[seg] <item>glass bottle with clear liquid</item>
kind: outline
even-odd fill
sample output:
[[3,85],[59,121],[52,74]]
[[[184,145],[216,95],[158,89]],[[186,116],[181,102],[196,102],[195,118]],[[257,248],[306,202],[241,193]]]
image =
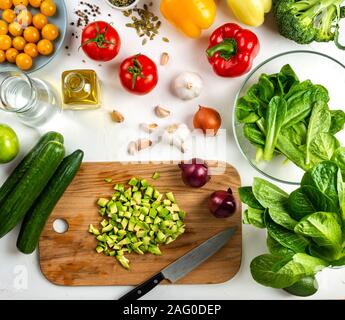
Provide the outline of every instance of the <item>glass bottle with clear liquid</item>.
[[21,122],[30,127],[40,127],[48,122],[61,112],[61,102],[58,95],[50,84],[40,79],[30,77],[21,71],[13,70],[7,70],[0,73],[0,109],[15,114]]

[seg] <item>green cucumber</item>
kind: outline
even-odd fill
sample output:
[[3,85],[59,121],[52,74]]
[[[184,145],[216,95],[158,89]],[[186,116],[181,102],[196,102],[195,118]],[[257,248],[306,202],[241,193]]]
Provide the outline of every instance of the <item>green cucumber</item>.
[[63,144],[64,140],[62,135],[56,132],[49,132],[43,135],[39,141],[30,151],[23,159],[13,171],[5,182],[0,189],[0,205],[4,201],[11,191],[15,188],[38,154],[45,145],[50,141],[55,141],[59,142]]
[[23,218],[45,187],[62,161],[64,156],[64,146],[59,142],[53,141],[49,141],[39,152],[32,162],[30,166],[16,186],[7,196],[5,200],[0,205],[0,238],[4,236],[16,226],[19,221]]
[[84,155],[83,151],[77,150],[69,156],[64,159],[47,185],[37,200],[26,215],[21,227],[21,228],[17,242],[17,249],[23,253],[29,254],[34,251],[38,243],[39,239],[47,220],[57,203],[73,180],[79,169]]

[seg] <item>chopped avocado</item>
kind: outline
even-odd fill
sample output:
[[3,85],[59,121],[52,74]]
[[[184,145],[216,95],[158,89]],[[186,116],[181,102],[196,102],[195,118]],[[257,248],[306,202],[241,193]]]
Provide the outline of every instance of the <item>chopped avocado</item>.
[[98,229],[96,228],[91,224],[89,226],[89,233],[91,233],[95,235],[96,236],[100,235],[100,233]]
[[170,200],[166,199],[165,200],[164,198],[163,203],[165,206],[170,206],[172,202]]
[[146,216],[145,219],[145,223],[149,224],[153,223],[153,221],[151,217],[150,216]]
[[124,213],[124,217],[129,219],[130,217],[131,219],[132,213],[129,211],[128,211]]
[[151,240],[150,236],[144,236],[142,240],[144,245],[149,245],[151,241]]
[[141,182],[142,189],[145,190],[148,186],[149,185],[146,179],[142,179]]
[[104,227],[108,225],[109,224],[108,220],[104,219],[104,221],[103,219],[101,223],[100,223],[102,227]]
[[134,191],[133,198],[134,200],[138,205],[141,204],[142,193],[140,191],[136,191],[135,193]]
[[105,207],[101,207],[103,208],[100,208],[99,213],[101,216],[104,216],[106,212],[106,208]]
[[171,201],[173,203],[177,202],[176,201],[174,196],[172,192],[170,192],[166,193],[166,195],[167,199]]
[[180,218],[178,213],[174,213],[173,215],[172,213],[172,217],[174,221],[178,221]]
[[125,218],[123,218],[121,222],[121,224],[124,230],[125,230],[128,224],[128,220]]
[[144,197],[147,198],[151,199],[153,195],[154,191],[154,190],[152,186],[148,186],[145,192]]
[[143,230],[140,230],[136,232],[136,236],[139,238],[141,238],[145,236],[146,236],[147,232]]
[[106,208],[108,208],[107,211],[112,214],[113,214],[117,213],[118,209],[116,204],[117,203],[113,202]]
[[172,239],[174,238],[168,237],[165,243],[167,245],[173,242],[174,241],[176,240]]
[[[106,198],[102,198],[98,199],[99,213],[104,218],[100,223],[100,230],[91,225],[89,227],[89,232],[93,234],[98,241],[96,251],[105,255],[115,257],[124,268],[129,269],[129,261],[123,254],[133,252],[140,254],[151,253],[157,255],[161,254],[158,244],[168,244],[172,242],[185,231],[184,219],[186,214],[176,203],[175,197],[172,192],[161,193],[153,186],[148,183],[146,179],[140,179],[132,177],[127,184],[117,183],[114,187],[115,191],[110,200]],[[151,177],[158,179],[160,174],[157,172]]]
[[96,248],[96,252],[99,253],[103,252],[104,250],[102,247],[98,246]]
[[132,195],[132,190],[133,189],[129,188],[124,192],[124,195],[127,199],[131,199]]
[[125,257],[122,255],[116,255],[116,258],[125,269],[129,269],[129,260]]
[[153,208],[151,208],[149,212],[149,216],[152,218],[155,218],[157,214],[157,210]]
[[149,245],[148,247],[148,251],[153,254],[156,255],[161,255],[161,252],[158,246],[154,245]]
[[157,237],[156,238],[157,242],[161,243],[165,243],[164,242],[166,238],[166,236],[160,229],[157,234]]
[[112,182],[112,178],[106,178],[103,180],[107,183],[111,183]]
[[142,242],[138,242],[132,245],[132,249],[137,253],[143,255],[144,253],[140,248],[140,246],[144,243]]
[[156,172],[152,175],[152,179],[154,180],[158,180],[160,177],[160,172]]
[[100,198],[99,200],[98,198],[97,205],[101,207],[105,207],[109,201],[109,199],[104,198]]
[[110,231],[114,229],[113,228],[112,224],[108,224],[107,226],[102,228],[102,233],[105,233]]
[[135,187],[133,186],[137,186],[137,185],[139,181],[137,178],[133,177],[129,180],[128,185]]

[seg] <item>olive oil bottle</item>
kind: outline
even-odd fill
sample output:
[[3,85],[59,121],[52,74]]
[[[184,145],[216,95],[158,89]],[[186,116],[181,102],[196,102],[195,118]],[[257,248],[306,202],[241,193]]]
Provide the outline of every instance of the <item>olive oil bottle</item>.
[[93,70],[71,70],[63,72],[62,77],[63,106],[64,109],[82,110],[87,110],[96,109],[100,107],[100,88],[96,72]]

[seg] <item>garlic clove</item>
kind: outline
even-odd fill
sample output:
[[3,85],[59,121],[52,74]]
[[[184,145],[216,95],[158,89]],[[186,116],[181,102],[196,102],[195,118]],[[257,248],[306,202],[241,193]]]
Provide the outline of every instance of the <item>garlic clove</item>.
[[153,142],[151,140],[147,139],[140,139],[136,141],[131,141],[128,146],[128,152],[130,155],[134,155],[138,152],[142,150],[146,149],[152,146]]
[[140,125],[140,126],[144,131],[148,133],[152,133],[154,131],[158,128],[158,125],[155,123],[148,124],[144,123]]
[[166,65],[169,61],[170,58],[168,53],[164,52],[163,52],[161,56],[160,63],[162,66]]
[[128,153],[131,155],[133,155],[137,153],[138,151],[138,147],[136,142],[135,141],[131,141],[128,146]]
[[190,140],[191,132],[187,125],[185,124],[175,124],[168,126],[165,130],[163,136],[163,142],[164,142],[170,145],[173,145],[179,149],[180,151],[184,153],[188,150],[189,150],[189,146],[188,141]]
[[156,106],[155,109],[155,113],[158,117],[162,118],[166,118],[166,117],[170,116],[171,112],[168,110],[159,106]]
[[119,111],[115,110],[114,109],[111,113],[111,117],[112,121],[119,123],[125,122],[124,121],[124,117]]
[[138,151],[140,151],[148,148],[152,146],[152,144],[153,144],[151,140],[147,139],[141,139],[137,140]]

